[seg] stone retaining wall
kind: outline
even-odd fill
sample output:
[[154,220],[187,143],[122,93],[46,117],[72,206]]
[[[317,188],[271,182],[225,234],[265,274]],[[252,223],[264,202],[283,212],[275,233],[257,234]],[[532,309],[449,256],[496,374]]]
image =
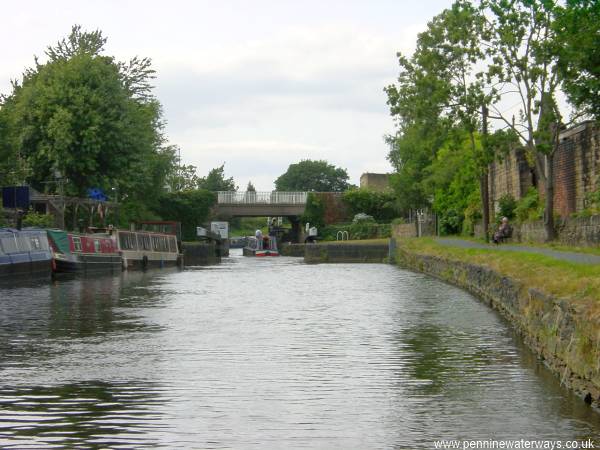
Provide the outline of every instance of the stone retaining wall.
[[408,238],[416,237],[417,231],[415,223],[407,223],[405,224],[392,224],[391,226],[392,236],[397,239]]
[[216,246],[214,242],[206,243],[200,242],[183,243],[184,262],[185,266],[193,266],[217,264],[221,262],[221,258],[218,254]]
[[447,260],[441,257],[413,254],[401,249],[396,254],[397,263],[401,266],[437,277],[467,290],[482,299],[509,320],[523,336],[526,343],[560,379],[562,383],[572,389],[588,403],[600,406],[600,317],[591,317],[584,307],[571,300],[556,298],[524,285],[489,269],[468,263]]
[[380,263],[386,261],[389,255],[389,245],[387,244],[320,244],[306,245],[305,249],[304,260],[307,263]]
[[281,244],[279,249],[282,256],[300,257],[304,257],[305,249],[306,244],[297,244],[287,243],[285,244]]
[[[593,216],[562,219],[556,220],[557,242],[564,245],[575,246],[590,246],[595,247],[600,246],[600,215]],[[513,240],[517,242],[528,243],[541,243],[545,242],[545,231],[543,221],[542,220],[513,225]],[[482,224],[477,224],[475,228],[475,237],[483,237],[482,228]]]

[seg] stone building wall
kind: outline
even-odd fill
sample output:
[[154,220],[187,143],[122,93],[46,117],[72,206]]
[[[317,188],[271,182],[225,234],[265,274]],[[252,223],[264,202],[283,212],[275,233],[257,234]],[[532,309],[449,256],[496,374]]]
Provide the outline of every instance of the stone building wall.
[[[588,121],[564,131],[560,137],[560,145],[554,157],[555,188],[554,199],[556,212],[563,217],[567,217],[586,208],[586,195],[599,187],[600,165],[600,126],[594,122]],[[524,196],[530,186],[537,186],[543,196],[543,186],[538,186],[535,174],[522,148],[510,152],[502,161],[498,161],[490,165],[489,186],[492,215],[497,211],[499,199],[504,195],[509,194],[518,200]]]
[[524,149],[516,149],[508,153],[501,161],[497,161],[489,166],[489,185],[490,197],[491,217],[493,217],[499,206],[499,201],[501,197],[508,194],[512,195],[516,199],[521,199],[527,192],[527,191],[535,182],[532,170],[527,160]]
[[389,182],[389,174],[365,173],[360,176],[360,187],[363,188],[381,192],[390,189]]

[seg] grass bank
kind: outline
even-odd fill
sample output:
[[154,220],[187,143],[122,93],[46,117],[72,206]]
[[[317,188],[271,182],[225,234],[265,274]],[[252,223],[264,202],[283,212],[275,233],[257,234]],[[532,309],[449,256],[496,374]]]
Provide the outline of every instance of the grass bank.
[[434,239],[428,238],[400,240],[398,246],[412,253],[442,257],[448,259],[479,265],[521,282],[527,286],[556,297],[567,298],[590,307],[590,312],[600,313],[600,265],[588,265],[557,260],[549,256],[511,251],[503,251],[501,246],[493,249],[478,249],[450,247],[436,243]]

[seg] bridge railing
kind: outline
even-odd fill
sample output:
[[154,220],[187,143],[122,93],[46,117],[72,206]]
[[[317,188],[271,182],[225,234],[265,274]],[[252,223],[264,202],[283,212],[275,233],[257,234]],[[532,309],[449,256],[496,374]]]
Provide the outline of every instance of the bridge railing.
[[217,200],[218,204],[224,204],[228,205],[237,204],[263,204],[286,205],[302,205],[306,204],[308,192],[279,192],[275,191],[269,192],[259,192],[249,191],[245,192],[233,191],[219,191],[217,194]]

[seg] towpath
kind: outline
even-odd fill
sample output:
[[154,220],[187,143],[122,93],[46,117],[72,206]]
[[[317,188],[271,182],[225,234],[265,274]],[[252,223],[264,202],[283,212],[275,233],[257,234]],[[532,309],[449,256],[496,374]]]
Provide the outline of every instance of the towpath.
[[547,256],[560,260],[584,264],[600,264],[600,255],[575,252],[554,250],[549,248],[522,245],[500,244],[502,245],[486,244],[462,239],[448,238],[439,238],[435,240],[442,245],[464,248],[471,248],[520,252],[541,254]]

